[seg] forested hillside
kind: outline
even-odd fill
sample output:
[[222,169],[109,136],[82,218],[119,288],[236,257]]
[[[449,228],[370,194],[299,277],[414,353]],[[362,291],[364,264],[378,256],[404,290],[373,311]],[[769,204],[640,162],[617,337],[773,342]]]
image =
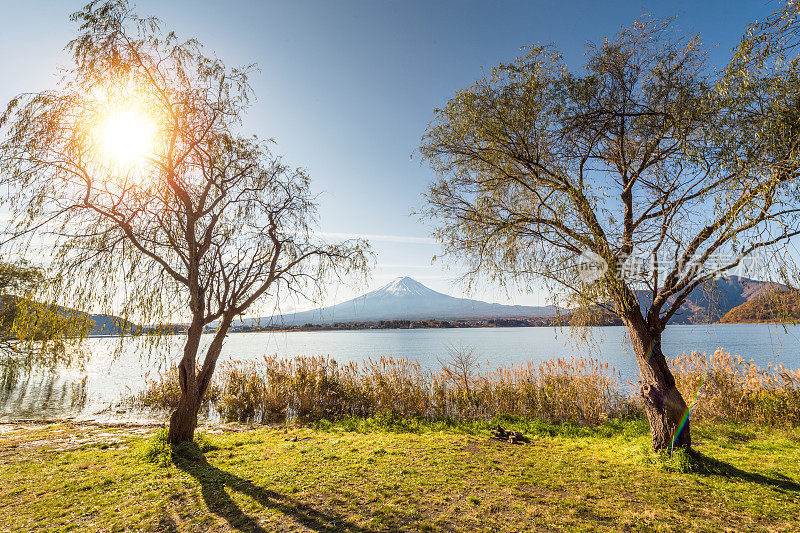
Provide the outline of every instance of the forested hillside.
[[781,291],[766,292],[730,310],[720,319],[720,323],[792,323],[800,320],[800,291],[794,290],[779,290]]

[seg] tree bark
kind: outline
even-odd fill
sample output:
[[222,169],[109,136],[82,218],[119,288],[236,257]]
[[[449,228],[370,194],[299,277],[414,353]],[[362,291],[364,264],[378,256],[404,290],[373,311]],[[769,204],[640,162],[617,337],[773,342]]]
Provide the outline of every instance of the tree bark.
[[179,366],[179,376],[182,394],[176,409],[171,415],[168,438],[168,442],[173,445],[193,440],[202,401],[208,389],[226,335],[232,320],[226,316],[220,325],[204,358],[203,366],[200,371],[196,373],[196,361],[203,329],[201,324],[197,327],[193,324],[189,329],[183,358]]
[[193,440],[195,430],[197,426],[197,419],[199,411],[200,402],[191,398],[184,394],[181,399],[177,408],[171,415],[168,436],[168,442],[172,445],[174,445]]
[[226,315],[223,318],[207,351],[201,368],[197,378],[198,394],[201,401],[207,391],[209,386],[226,336],[232,321],[230,317]]
[[187,334],[187,338],[182,359],[178,366],[181,395],[178,405],[171,415],[167,441],[172,445],[193,440],[194,434],[197,424],[197,418],[201,402],[196,374],[196,362],[202,334],[203,326],[201,321],[195,319],[190,326]]
[[650,329],[642,318],[626,320],[641,375],[640,390],[651,431],[652,447],[656,451],[680,448],[687,449],[691,447],[689,416],[687,405],[676,386],[674,377],[670,370],[661,348],[661,332]]

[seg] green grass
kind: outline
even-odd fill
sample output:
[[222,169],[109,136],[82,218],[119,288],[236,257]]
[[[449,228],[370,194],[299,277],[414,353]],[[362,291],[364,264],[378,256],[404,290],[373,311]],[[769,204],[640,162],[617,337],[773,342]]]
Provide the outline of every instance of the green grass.
[[136,434],[133,429],[59,425],[0,432],[0,530],[111,531],[134,530],[187,531],[229,530],[260,531],[436,531],[469,530],[488,531],[573,530],[598,531],[797,531],[800,527],[800,438],[796,432],[752,426],[698,425],[692,429],[697,451],[690,454],[658,455],[649,451],[647,429],[641,422],[609,423],[594,430],[519,419],[503,419],[504,426],[525,431],[530,441],[516,446],[488,439],[488,424],[430,424],[381,417],[301,427],[274,426],[215,434],[212,426],[193,443],[174,451],[166,445],[165,432],[152,429]]

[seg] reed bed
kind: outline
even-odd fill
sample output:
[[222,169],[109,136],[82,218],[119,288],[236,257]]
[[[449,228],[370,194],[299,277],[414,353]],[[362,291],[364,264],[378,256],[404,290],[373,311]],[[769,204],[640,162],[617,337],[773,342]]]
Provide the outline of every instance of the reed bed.
[[696,352],[680,355],[669,361],[679,389],[692,408],[692,418],[732,422],[750,422],[783,427],[800,427],[800,370],[788,370],[782,365],[761,368],[751,361],[718,348],[711,356]]
[[[538,364],[532,362],[481,372],[473,359],[455,351],[453,357],[436,370],[423,369],[418,362],[400,358],[384,357],[356,363],[341,364],[327,357],[302,357],[287,359],[270,356],[248,363],[239,362],[223,365],[216,378],[213,406],[225,420],[264,423],[293,419],[309,421],[390,414],[395,417],[459,421],[488,420],[499,415],[514,415],[540,419],[556,423],[566,422],[594,426],[607,420],[640,416],[638,405],[625,392],[620,374],[606,363],[587,358],[555,359]],[[137,405],[163,408],[177,402],[178,391],[174,376],[166,376],[161,382],[150,382],[146,390],[137,396]]]
[[[481,372],[471,351],[455,348],[437,370],[423,369],[418,362],[389,356],[343,365],[328,357],[299,357],[291,360],[268,355],[257,361],[229,363],[222,366],[206,399],[206,406],[216,410],[224,420],[263,423],[291,420],[310,421],[381,415],[406,418],[460,421],[488,420],[501,415],[523,416],[552,422],[596,426],[607,420],[642,417],[642,408],[632,383],[624,383],[619,372],[607,364],[591,358],[557,358],[537,364],[530,362]],[[679,389],[690,406],[692,419],[734,422],[751,422],[783,427],[800,427],[800,370],[789,370],[781,366],[761,368],[752,361],[719,349],[711,355],[694,352],[677,356],[669,361]],[[171,410],[177,403],[180,392],[177,382],[177,371],[173,368],[159,379],[148,382],[144,390],[131,399],[135,406]]]
[[[178,377],[178,366],[172,366],[165,372],[159,375],[158,379],[148,379],[145,383],[145,387],[139,392],[126,399],[123,403],[137,407],[159,410],[172,410],[177,406],[181,393]],[[219,401],[220,391],[217,384],[213,384],[203,400],[202,410],[206,414],[213,404]]]

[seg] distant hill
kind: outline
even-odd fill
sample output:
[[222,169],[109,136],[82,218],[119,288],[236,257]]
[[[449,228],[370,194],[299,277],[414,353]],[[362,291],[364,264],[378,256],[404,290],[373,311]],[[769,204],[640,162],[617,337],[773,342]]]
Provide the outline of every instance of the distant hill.
[[446,320],[476,318],[503,318],[536,317],[554,315],[559,311],[555,306],[534,306],[506,305],[450,296],[433,290],[408,277],[401,277],[378,289],[337,305],[298,313],[255,319],[245,319],[242,325],[278,325],[327,324],[335,322],[375,322],[383,320],[411,320],[434,319]]
[[[733,276],[732,277],[716,280],[704,286],[699,287],[691,293],[679,311],[669,322],[675,324],[693,324],[718,322],[724,316],[733,309],[766,294],[785,289],[783,285],[772,282],[765,282]],[[652,301],[649,294],[645,291],[639,291],[638,296],[641,305],[646,306]]]
[[[90,314],[82,311],[60,306],[50,306],[25,299],[25,308],[36,313],[37,320],[41,320],[41,325],[45,327],[50,323],[52,327],[65,328],[69,336],[82,334],[82,330],[88,327],[85,332],[91,335],[120,335],[125,329],[129,333],[138,333],[142,331],[141,327],[116,316],[101,314]],[[0,295],[0,330],[8,331],[18,311],[19,300],[14,296]]]
[[133,333],[140,333],[143,329],[141,326],[128,322],[121,318],[112,315],[98,314],[87,315],[91,323],[90,335],[121,335],[125,329],[128,334]]
[[[735,317],[737,309],[757,309],[761,311],[752,311],[756,315],[769,316],[763,308],[769,304],[771,295],[786,290],[786,286],[772,282],[765,282],[739,277],[731,277],[717,280],[694,290],[689,296],[679,310],[670,320],[669,324],[706,324],[720,321],[735,322],[777,321],[750,319],[736,320],[727,316]],[[562,311],[560,324],[601,326],[622,325],[622,320],[616,315],[598,306],[592,312],[576,315],[567,310]],[[643,311],[652,303],[651,295],[647,291],[639,290],[636,295]],[[794,295],[798,303],[800,305],[800,296]],[[786,307],[780,309],[786,317]],[[785,304],[790,307],[791,298]],[[800,308],[796,315],[800,318]],[[773,309],[775,315],[779,310]]]
[[764,293],[730,310],[720,319],[720,323],[783,323],[800,322],[800,291],[783,289]]

